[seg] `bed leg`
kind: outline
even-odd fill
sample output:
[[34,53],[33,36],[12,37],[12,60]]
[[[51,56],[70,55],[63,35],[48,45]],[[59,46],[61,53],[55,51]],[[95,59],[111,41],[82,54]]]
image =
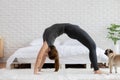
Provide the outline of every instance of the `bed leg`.
[[35,70],[34,69],[35,63],[31,63],[31,69]]
[[60,68],[62,69],[65,69],[65,64],[60,64]]
[[87,63],[89,64],[86,64],[86,68],[89,69],[91,68],[91,64]]
[[109,63],[107,62],[106,61],[105,66],[109,66]]
[[109,63],[107,62],[105,63],[103,63],[105,67],[108,67],[109,65]]
[[10,67],[10,69],[14,69],[15,65],[13,64],[11,64]]

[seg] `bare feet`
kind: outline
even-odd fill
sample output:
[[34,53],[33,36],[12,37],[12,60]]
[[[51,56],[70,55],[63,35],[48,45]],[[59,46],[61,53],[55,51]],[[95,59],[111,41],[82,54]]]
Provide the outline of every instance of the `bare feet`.
[[93,72],[96,74],[102,74],[102,71],[101,70],[97,70]]

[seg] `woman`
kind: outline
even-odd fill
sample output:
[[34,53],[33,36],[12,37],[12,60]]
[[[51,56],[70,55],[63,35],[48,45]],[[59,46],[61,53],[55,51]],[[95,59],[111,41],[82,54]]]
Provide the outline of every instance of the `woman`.
[[63,23],[61,24],[55,24],[51,26],[46,29],[45,30],[43,36],[43,45],[37,57],[36,63],[35,66],[34,72],[36,75],[38,71],[41,70],[42,67],[45,61],[47,54],[48,56],[49,51],[51,51],[50,46],[53,46],[54,42],[56,38],[64,33],[68,35],[70,38],[75,39],[76,39],[85,46],[89,49],[89,57],[94,69],[94,73],[99,74],[101,74],[101,72],[98,67],[97,62],[96,49],[96,45],[92,38],[87,34],[89,33],[86,33],[83,29],[82,30],[79,26],[68,23]]

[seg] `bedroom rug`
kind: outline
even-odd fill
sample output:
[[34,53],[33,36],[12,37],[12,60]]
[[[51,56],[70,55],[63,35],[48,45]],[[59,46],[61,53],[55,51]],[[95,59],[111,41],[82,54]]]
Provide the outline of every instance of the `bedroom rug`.
[[[12,70],[4,69],[0,69],[0,80],[120,80],[120,69],[118,69],[118,73],[116,75],[115,73],[109,74],[109,69],[100,69],[106,74],[95,74],[93,73],[93,69],[60,69],[59,72],[54,72],[54,69],[42,69],[40,73],[39,71],[39,74],[35,75],[33,73],[33,69],[10,69]],[[113,71],[114,73],[114,70]]]

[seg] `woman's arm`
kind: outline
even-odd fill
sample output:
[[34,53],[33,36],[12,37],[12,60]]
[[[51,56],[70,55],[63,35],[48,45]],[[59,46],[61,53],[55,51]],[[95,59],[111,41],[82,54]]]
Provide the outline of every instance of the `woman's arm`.
[[34,70],[34,74],[37,74],[38,71],[41,70],[44,63],[48,54],[49,50],[49,48],[46,41],[44,42],[43,43],[43,44],[38,54],[35,65]]

